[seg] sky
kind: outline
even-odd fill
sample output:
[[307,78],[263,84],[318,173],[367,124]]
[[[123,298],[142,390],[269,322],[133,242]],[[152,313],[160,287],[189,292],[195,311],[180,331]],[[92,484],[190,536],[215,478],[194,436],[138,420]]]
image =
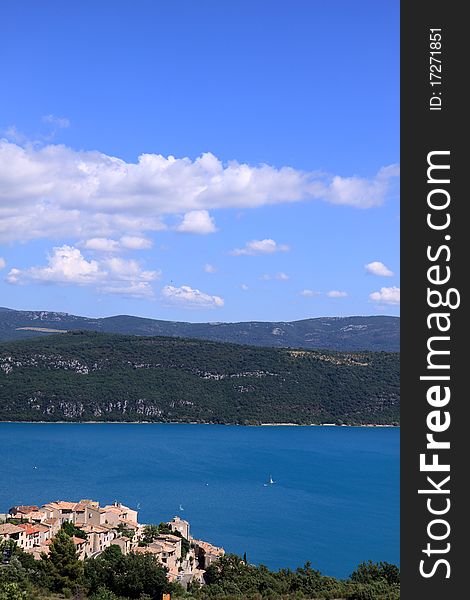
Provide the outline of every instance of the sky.
[[109,3],[92,0],[6,0],[1,3],[0,190],[0,306],[25,310],[50,310],[95,317],[125,314],[181,321],[284,321],[325,316],[399,314],[399,0],[172,0],[115,0]]

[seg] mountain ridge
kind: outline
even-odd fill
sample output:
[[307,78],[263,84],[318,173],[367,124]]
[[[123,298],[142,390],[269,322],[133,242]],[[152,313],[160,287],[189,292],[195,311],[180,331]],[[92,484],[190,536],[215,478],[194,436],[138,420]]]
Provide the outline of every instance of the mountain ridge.
[[265,321],[193,323],[182,321],[168,321],[128,315],[117,315],[99,318],[84,317],[56,311],[21,311],[0,306],[0,342],[12,341],[40,336],[61,331],[85,330],[129,335],[177,337],[280,348],[286,347],[312,349],[319,348],[342,351],[364,350],[398,352],[400,343],[400,318],[387,316],[316,317],[292,321]]

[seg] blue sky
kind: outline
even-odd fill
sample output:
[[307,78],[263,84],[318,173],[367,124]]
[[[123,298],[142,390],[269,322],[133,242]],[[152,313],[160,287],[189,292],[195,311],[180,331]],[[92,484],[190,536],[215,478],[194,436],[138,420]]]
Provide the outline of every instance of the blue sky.
[[165,319],[192,321],[287,320],[321,316],[399,313],[399,1],[297,0],[182,1],[116,0],[112,3],[90,1],[2,2],[0,133],[0,304],[11,308],[53,310],[96,316],[126,313]]

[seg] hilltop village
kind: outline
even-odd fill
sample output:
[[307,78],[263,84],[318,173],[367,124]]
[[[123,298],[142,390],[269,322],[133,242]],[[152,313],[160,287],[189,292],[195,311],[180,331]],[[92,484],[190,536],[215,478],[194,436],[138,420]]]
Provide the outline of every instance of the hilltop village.
[[10,509],[8,514],[0,515],[0,540],[12,540],[24,551],[38,560],[44,555],[48,555],[51,541],[62,527],[67,527],[73,531],[72,539],[80,559],[97,557],[107,548],[112,545],[118,546],[123,554],[135,553],[152,554],[167,570],[168,581],[177,581],[185,586],[194,581],[204,583],[203,575],[210,564],[225,554],[224,549],[213,545],[205,541],[196,539],[191,536],[189,522],[176,516],[171,521],[158,525],[146,525],[138,523],[138,511],[130,508],[118,502],[101,507],[97,501],[83,499],[78,502],[56,501],[39,506],[15,506]]

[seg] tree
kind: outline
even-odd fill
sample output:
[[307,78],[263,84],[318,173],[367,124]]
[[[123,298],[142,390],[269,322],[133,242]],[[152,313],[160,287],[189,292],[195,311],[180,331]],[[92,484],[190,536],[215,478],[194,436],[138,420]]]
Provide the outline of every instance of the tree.
[[50,551],[49,556],[42,555],[43,565],[47,579],[47,585],[53,591],[61,592],[65,589],[72,590],[81,583],[83,572],[83,564],[79,559],[72,539],[61,529],[53,539],[50,545]]
[[155,600],[161,600],[162,593],[169,591],[173,588],[167,579],[166,570],[152,554],[135,554],[123,555],[119,547],[112,545],[95,559],[89,559],[85,561],[85,577],[89,593],[92,597],[100,595],[103,599],[104,588],[117,596],[121,596],[131,599],[138,599],[144,594]]
[[162,522],[158,525],[158,530],[159,534],[177,534],[171,527],[168,523]]
[[86,585],[91,595],[97,594],[104,589],[113,590],[117,587],[115,581],[117,573],[124,569],[124,557],[119,546],[115,545],[111,545],[102,552],[97,558],[85,560],[84,568]]
[[160,533],[160,529],[158,525],[146,525],[144,529],[144,532],[143,541],[147,544],[151,543]]
[[142,594],[146,594],[154,600],[160,600],[163,593],[169,591],[171,587],[167,579],[166,569],[161,565],[153,555],[149,554],[131,554],[124,556],[124,569],[116,574],[115,581],[115,589],[111,590],[117,595],[132,599],[138,599]]
[[0,600],[25,600],[26,596],[26,592],[22,591],[17,583],[13,582],[4,582],[0,581]]
[[117,527],[117,531],[123,536],[125,536],[131,539],[134,537],[135,531],[132,529],[128,528],[123,524],[125,523],[120,523]]
[[97,592],[90,597],[90,600],[118,600],[118,597],[111,591],[106,588],[101,587],[97,591]]
[[369,560],[370,561],[361,563],[355,571],[351,574],[350,579],[355,582],[368,584],[366,583],[380,582],[385,580],[390,585],[396,585],[400,583],[400,572],[398,566],[385,562],[375,563]]
[[75,536],[86,540],[87,538],[87,534],[81,529],[77,527],[72,523],[69,521],[65,521],[62,526],[62,530],[65,531],[66,534],[71,537]]

